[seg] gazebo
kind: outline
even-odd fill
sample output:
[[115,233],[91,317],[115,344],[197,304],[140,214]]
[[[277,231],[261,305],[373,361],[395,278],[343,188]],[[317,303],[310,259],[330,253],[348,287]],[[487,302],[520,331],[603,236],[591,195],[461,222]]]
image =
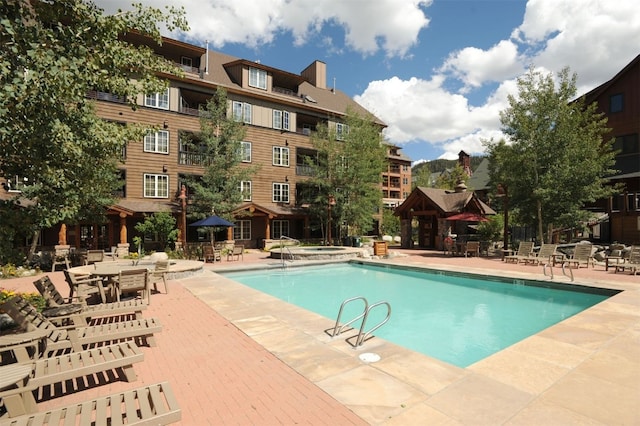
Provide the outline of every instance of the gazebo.
[[465,213],[461,218],[472,218],[474,222],[482,221],[486,215],[493,215],[497,213],[478,198],[474,192],[466,190],[466,186],[462,184],[457,186],[455,191],[423,187],[416,187],[403,203],[395,209],[394,214],[400,217],[401,225],[402,248],[409,248],[413,247],[413,223],[417,220],[418,234],[418,239],[415,243],[419,247],[424,248],[443,249],[443,239],[447,236],[451,224],[447,218]]

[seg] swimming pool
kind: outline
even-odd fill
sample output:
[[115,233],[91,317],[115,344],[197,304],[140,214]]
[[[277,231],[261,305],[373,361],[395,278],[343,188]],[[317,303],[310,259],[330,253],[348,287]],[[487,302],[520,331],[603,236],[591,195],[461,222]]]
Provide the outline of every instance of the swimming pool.
[[[614,294],[612,290],[587,288],[573,286],[571,291],[561,288],[548,288],[549,282],[480,278],[467,274],[451,274],[355,263],[293,268],[282,270],[224,273],[228,278],[334,320],[343,301],[354,296],[364,296],[370,304],[380,301],[388,301],[393,309],[390,321],[373,334],[379,337],[413,350],[461,367],[465,367],[602,301]],[[353,304],[345,308],[342,320],[349,320],[362,310],[362,304]],[[381,320],[386,311],[382,309],[371,313],[367,329]]]

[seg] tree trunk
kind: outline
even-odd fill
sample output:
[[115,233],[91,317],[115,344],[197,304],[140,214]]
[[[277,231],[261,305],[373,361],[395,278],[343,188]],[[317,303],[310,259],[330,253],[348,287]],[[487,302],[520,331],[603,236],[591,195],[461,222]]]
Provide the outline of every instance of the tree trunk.
[[27,258],[27,260],[29,263],[32,261],[34,254],[35,256],[35,251],[37,246],[39,233],[39,230],[35,230],[33,233],[32,240],[29,250]]
[[545,242],[543,226],[542,213],[542,205],[541,200],[537,200],[536,203],[537,208],[538,226],[538,233],[541,243]]

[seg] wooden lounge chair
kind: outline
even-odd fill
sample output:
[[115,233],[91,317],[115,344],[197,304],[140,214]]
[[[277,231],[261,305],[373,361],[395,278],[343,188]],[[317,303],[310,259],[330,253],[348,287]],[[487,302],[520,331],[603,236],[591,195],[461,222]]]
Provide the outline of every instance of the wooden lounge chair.
[[[67,381],[82,380],[86,377],[94,374],[115,370],[117,375],[122,370],[122,379],[128,382],[136,380],[137,377],[132,365],[143,360],[144,354],[133,342],[129,341],[49,358],[39,359],[27,364],[10,364],[0,367],[0,373],[7,375],[13,374],[18,380],[14,386],[0,390],[0,397],[3,401],[9,417],[14,417],[35,411],[36,403],[34,391],[37,399],[42,399],[45,391],[53,393],[57,396],[70,391],[70,387]],[[42,388],[64,382],[66,391],[62,391],[62,386],[58,386],[51,390]],[[26,366],[30,371],[25,378],[23,373],[18,372]]]
[[615,273],[628,271],[636,275],[640,272],[640,245],[635,245],[631,247],[628,257],[624,259],[622,263],[615,265]]
[[530,262],[534,265],[538,265],[541,263],[548,264],[554,264],[554,257],[557,256],[556,250],[557,248],[557,244],[553,244],[543,243],[537,253],[532,253],[529,259],[526,260],[527,263]]
[[534,243],[531,241],[520,241],[518,249],[515,255],[505,256],[505,262],[509,262],[520,263],[520,261],[526,263],[527,260],[530,259],[533,252]]
[[150,288],[149,271],[143,268],[143,269],[124,270],[120,271],[116,282],[115,283],[116,290],[115,290],[117,301],[120,301],[123,294],[131,294],[129,293],[141,294],[141,299],[148,304],[150,303]]
[[153,334],[161,331],[162,327],[157,319],[149,318],[107,323],[93,326],[69,327],[59,327],[41,314],[36,309],[20,296],[15,296],[0,305],[0,309],[11,317],[15,323],[27,330],[37,329],[44,330],[47,334],[47,350],[49,354],[59,351],[66,352],[71,350],[76,352],[81,351],[92,345],[103,344],[124,340],[133,340],[142,343],[146,342],[149,346],[155,346]]
[[[92,294],[99,294],[102,303],[106,303],[107,299],[103,282],[101,278],[97,277],[92,277],[89,275],[81,275],[73,274],[66,270],[64,270],[65,279],[69,286],[70,291],[69,298],[73,298],[75,293],[77,298],[85,302]],[[110,293],[112,291],[108,289]]]
[[84,325],[89,325],[91,320],[98,317],[128,317],[133,315],[137,318],[141,318],[142,310],[147,309],[147,304],[138,300],[131,300],[109,303],[105,303],[93,305],[88,305],[82,301],[76,303],[70,302],[75,299],[64,299],[55,286],[49,277],[45,276],[35,281],[34,285],[47,302],[48,309],[43,310],[42,314],[49,319],[62,318],[70,318],[73,323],[77,326]]
[[60,424],[69,425],[93,425],[97,426],[116,425],[165,425],[181,421],[181,411],[172,390],[167,382],[158,383],[98,398],[93,400],[74,404],[33,414],[29,414],[3,421],[3,425],[17,426],[38,425],[56,425]]
[[568,259],[564,260],[564,265],[569,267],[574,266],[578,268],[583,265],[584,265],[588,268],[590,264],[594,268],[594,260],[592,255],[592,251],[593,245],[589,243],[580,243],[575,246],[573,255]]
[[464,256],[466,257],[469,255],[474,255],[479,258],[480,252],[480,242],[478,241],[469,241],[465,244],[464,251]]
[[243,261],[243,257],[244,247],[243,245],[234,245],[232,249],[228,252],[227,257],[227,261],[232,260],[233,260],[234,256],[236,257],[236,260],[240,260],[241,257]]
[[168,294],[168,289],[167,280],[166,276],[169,271],[170,264],[170,260],[161,260],[156,262],[154,270],[150,272],[149,278],[150,282],[154,287],[154,291],[158,292],[157,284],[160,280],[163,282],[166,294]]

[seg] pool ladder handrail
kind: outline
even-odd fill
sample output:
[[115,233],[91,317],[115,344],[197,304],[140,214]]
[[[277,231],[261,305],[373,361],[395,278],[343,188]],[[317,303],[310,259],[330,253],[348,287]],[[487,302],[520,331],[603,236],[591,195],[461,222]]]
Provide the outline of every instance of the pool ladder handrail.
[[[329,334],[334,337],[342,333],[349,325],[362,318],[362,320],[358,334],[348,338],[345,340],[355,348],[361,345],[370,338],[373,332],[381,327],[389,321],[391,313],[391,307],[389,303],[385,301],[380,301],[370,305],[365,297],[360,296],[359,296],[344,300],[340,308],[333,331],[334,332]],[[344,324],[340,327],[340,319],[345,305],[356,300],[362,300],[364,303],[364,308],[362,313]],[[365,332],[366,323],[370,312],[375,308],[383,305],[387,307],[387,315],[383,320],[367,331]],[[355,336],[355,343],[351,343],[351,341]]]
[[293,263],[294,259],[294,257],[289,247],[284,245],[284,240],[293,241],[297,244],[300,244],[300,241],[296,239],[284,235],[280,235],[280,254],[282,266],[283,269],[287,268],[286,267],[286,262],[284,250],[286,249],[287,252],[290,258],[289,261]]

